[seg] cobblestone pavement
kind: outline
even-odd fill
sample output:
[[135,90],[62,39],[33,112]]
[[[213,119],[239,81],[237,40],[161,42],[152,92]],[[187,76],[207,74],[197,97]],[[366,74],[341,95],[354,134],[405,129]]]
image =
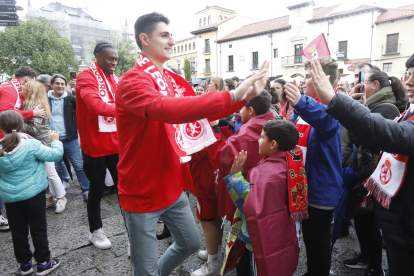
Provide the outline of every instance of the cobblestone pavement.
[[[131,275],[131,268],[129,259],[127,255],[127,235],[116,195],[108,196],[102,199],[101,206],[104,230],[112,244],[112,248],[108,250],[101,250],[94,247],[88,240],[88,224],[86,208],[86,204],[83,200],[78,182],[76,180],[71,183],[66,195],[68,202],[66,211],[61,214],[55,214],[53,208],[47,210],[48,232],[49,246],[53,257],[59,258],[62,262],[60,267],[49,275],[55,276],[60,275],[68,276],[73,275],[81,276],[108,275]],[[348,269],[342,265],[341,260],[353,257],[359,252],[355,231],[352,227],[350,236],[338,240],[333,253],[331,275],[349,275],[362,276],[365,271]],[[19,275],[18,268],[14,255],[10,231],[0,232],[0,275]],[[204,263],[194,254],[189,258],[170,275],[189,275]],[[194,197],[190,195],[190,202],[201,239],[202,248],[205,249],[205,243],[202,228],[195,215],[196,201]],[[302,276],[306,271],[306,258],[304,246],[302,247],[298,269],[294,276]],[[159,258],[168,246],[168,240],[159,241]],[[387,272],[386,253],[383,249],[383,266]],[[225,240],[230,226],[225,224]],[[158,224],[158,231],[163,228],[163,224]],[[235,276],[237,274],[233,273],[229,275]]]

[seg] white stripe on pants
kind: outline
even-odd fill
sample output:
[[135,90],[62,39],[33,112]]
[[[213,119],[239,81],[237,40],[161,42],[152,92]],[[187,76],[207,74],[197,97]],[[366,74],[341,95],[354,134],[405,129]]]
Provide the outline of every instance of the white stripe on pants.
[[45,170],[51,187],[56,198],[60,198],[65,196],[65,190],[63,186],[60,178],[56,171],[54,162],[45,162]]

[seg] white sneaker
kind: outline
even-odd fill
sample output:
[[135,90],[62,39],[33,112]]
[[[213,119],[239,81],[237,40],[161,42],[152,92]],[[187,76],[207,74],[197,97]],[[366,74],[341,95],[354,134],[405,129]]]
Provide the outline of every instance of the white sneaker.
[[[208,255],[207,250],[199,250],[197,254],[198,257],[203,260],[206,261],[208,260]],[[221,251],[218,257],[219,261],[222,261],[224,258],[224,253],[225,252]]]
[[4,231],[5,230],[9,230],[10,228],[8,222],[8,220],[0,214],[0,230]]
[[56,203],[56,206],[55,213],[59,214],[65,211],[67,203],[68,202],[66,198],[64,196],[63,199],[58,199]]
[[191,276],[215,276],[219,275],[221,268],[221,262],[220,265],[217,267],[213,266],[208,262],[207,262],[201,266],[201,268],[193,272],[192,272]]
[[198,257],[203,260],[206,261],[208,260],[208,255],[207,250],[199,250],[197,254]]
[[65,190],[69,188],[70,186],[69,182],[63,181],[62,180],[62,184]]
[[108,249],[111,247],[111,243],[107,238],[104,233],[104,232],[101,227],[101,229],[95,230],[94,232],[89,234],[89,239],[95,247],[99,248],[100,249]]

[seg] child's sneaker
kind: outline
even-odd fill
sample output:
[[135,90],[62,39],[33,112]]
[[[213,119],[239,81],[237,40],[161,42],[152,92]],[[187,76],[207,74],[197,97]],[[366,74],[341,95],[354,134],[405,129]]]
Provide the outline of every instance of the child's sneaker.
[[62,199],[58,199],[56,203],[56,206],[55,213],[59,214],[65,211],[66,206],[68,201],[67,200],[64,196]]
[[220,272],[221,268],[221,263],[218,264],[220,265],[216,267],[212,265],[208,262],[206,262],[206,263],[202,265],[200,269],[197,270],[192,272],[191,276],[218,276]]
[[23,264],[20,265],[20,275],[29,275],[29,274],[33,273],[33,266],[32,268],[33,264],[31,259],[30,262]]
[[42,276],[45,275],[49,274],[50,272],[58,267],[59,267],[60,263],[59,259],[51,259],[46,265],[38,264],[37,265],[37,270],[36,275]]
[[70,186],[69,182],[65,181],[62,181],[62,184],[65,190],[69,188]]
[[5,230],[9,230],[10,228],[8,222],[8,220],[4,217],[1,215],[0,216],[0,230],[4,231]]
[[55,200],[51,199],[53,200],[49,201],[46,200],[46,209],[52,207],[56,205],[56,204]]

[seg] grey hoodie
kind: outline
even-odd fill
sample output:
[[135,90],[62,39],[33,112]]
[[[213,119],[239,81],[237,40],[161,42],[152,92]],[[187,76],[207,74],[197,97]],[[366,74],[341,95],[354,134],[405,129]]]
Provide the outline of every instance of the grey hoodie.
[[48,91],[48,97],[50,98],[52,113],[52,118],[50,124],[51,131],[52,130],[54,130],[59,132],[59,139],[61,140],[66,138],[66,131],[65,124],[63,107],[64,105],[64,98],[68,97],[66,92],[62,93],[64,94],[59,98],[57,98],[53,96],[53,90]]

